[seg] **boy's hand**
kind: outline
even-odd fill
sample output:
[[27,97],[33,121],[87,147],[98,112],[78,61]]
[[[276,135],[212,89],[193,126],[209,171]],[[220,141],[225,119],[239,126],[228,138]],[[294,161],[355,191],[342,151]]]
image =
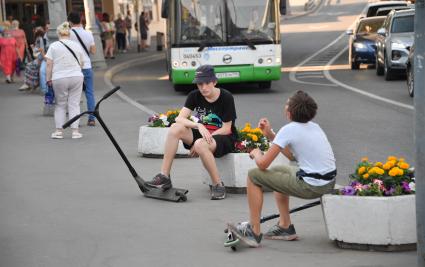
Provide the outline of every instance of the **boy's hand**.
[[205,141],[209,144],[213,143],[212,142],[212,138],[213,139],[211,134],[206,128],[203,124],[198,124],[198,130],[202,136]]
[[273,139],[271,135],[273,134],[271,127],[271,125],[268,119],[266,118],[261,118],[258,123],[258,128],[260,128],[265,136],[269,139]]
[[189,152],[189,156],[192,157],[198,157],[198,155],[195,151],[194,146],[192,146]]
[[257,156],[261,156],[263,154],[260,149],[256,148],[252,150],[249,154],[249,155],[251,159],[255,159]]

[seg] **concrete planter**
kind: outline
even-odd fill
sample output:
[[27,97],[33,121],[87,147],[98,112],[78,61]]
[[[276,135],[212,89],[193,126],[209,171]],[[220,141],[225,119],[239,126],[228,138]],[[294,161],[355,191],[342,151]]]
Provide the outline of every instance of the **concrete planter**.
[[[159,157],[157,158],[163,157],[165,145],[165,141],[169,130],[168,128],[149,127],[145,125],[140,127],[139,132],[138,151],[141,156],[146,157]],[[183,143],[180,141],[176,156],[179,157],[187,157],[189,154],[189,150],[187,150],[183,147]]]
[[356,196],[324,195],[322,198],[322,206],[324,218],[329,238],[335,241],[338,246],[342,248],[348,248],[366,250],[395,251],[415,249],[417,240],[416,231],[416,222],[415,195],[409,195],[389,197],[370,197]]
[[[246,181],[249,170],[257,167],[254,161],[250,158],[248,153],[230,153],[220,158],[216,158],[216,163],[222,180],[226,187],[228,193],[246,193]],[[271,165],[271,167],[278,165],[289,164],[289,160],[280,153]],[[205,184],[211,185],[211,180],[209,174],[203,167],[202,172],[202,179]]]

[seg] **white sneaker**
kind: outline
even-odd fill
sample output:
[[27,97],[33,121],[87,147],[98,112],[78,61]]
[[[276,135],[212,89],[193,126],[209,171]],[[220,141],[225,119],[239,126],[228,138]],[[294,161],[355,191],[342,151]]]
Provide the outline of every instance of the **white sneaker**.
[[17,90],[21,91],[25,91],[29,89],[30,87],[25,83]]
[[52,133],[51,136],[52,139],[63,139],[63,132],[59,131],[56,131]]
[[72,135],[72,139],[79,139],[83,137],[83,135],[79,132],[73,132]]

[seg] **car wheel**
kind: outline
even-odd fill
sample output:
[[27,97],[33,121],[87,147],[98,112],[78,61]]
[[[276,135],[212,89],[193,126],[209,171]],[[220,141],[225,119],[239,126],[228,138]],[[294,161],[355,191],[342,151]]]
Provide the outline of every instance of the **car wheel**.
[[384,74],[384,70],[383,66],[379,63],[378,58],[378,56],[376,56],[376,75],[381,76]]
[[388,65],[387,60],[385,55],[384,58],[384,74],[385,80],[389,81],[393,79],[393,76],[391,67],[389,66]]
[[352,60],[351,63],[351,69],[354,70],[358,70],[360,65],[360,63],[356,62],[358,61]]
[[411,97],[414,97],[414,77],[413,70],[410,66],[407,70],[406,74],[407,76],[407,86],[408,92]]
[[259,88],[262,89],[270,89],[271,87],[271,81],[266,81],[268,82],[260,82],[259,84]]

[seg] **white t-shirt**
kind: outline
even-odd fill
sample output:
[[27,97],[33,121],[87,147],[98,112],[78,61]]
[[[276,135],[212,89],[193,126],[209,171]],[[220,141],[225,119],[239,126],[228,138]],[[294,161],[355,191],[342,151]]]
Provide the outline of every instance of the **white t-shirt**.
[[[81,39],[87,50],[90,54],[90,47],[94,45],[95,45],[94,38],[91,32],[87,31],[81,27],[72,27],[72,29],[70,33],[70,39],[75,42],[81,46],[81,44],[78,39],[74,32],[72,30],[73,30],[75,30]],[[84,64],[83,69],[88,69],[92,68],[90,58],[84,50],[84,48],[80,47],[83,49],[84,59]]]
[[[318,173],[323,175],[336,169],[335,158],[330,144],[325,134],[318,124],[310,121],[306,123],[291,122],[280,129],[274,138],[273,143],[284,149],[288,144],[290,147],[292,152],[298,163],[299,168],[303,170],[307,173]],[[317,179],[310,177],[303,177],[303,180],[311,185],[318,186],[324,185],[330,182],[325,180]]]
[[[80,66],[75,58],[72,54],[60,41],[56,41],[50,45],[48,50],[45,56],[53,61],[52,80],[70,77],[83,77],[82,71]],[[82,66],[84,62],[84,52],[81,47],[73,41],[65,39],[60,40],[67,45],[74,52],[78,59]]]

